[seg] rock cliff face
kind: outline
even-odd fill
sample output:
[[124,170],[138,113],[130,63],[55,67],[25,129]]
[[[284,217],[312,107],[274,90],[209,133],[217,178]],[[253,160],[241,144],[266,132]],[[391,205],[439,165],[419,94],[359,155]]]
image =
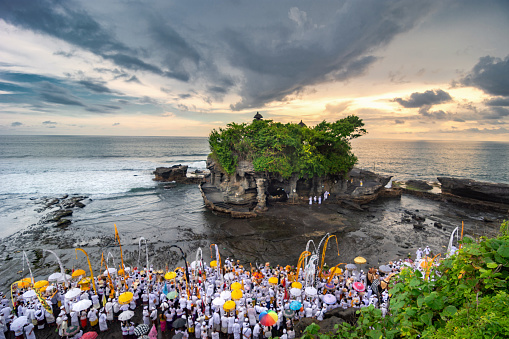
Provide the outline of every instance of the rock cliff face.
[[462,197],[483,201],[505,204],[509,204],[509,185],[505,184],[499,184],[480,182],[469,179],[461,179],[446,177],[438,177],[437,179],[441,184],[442,192]]
[[384,187],[390,180],[391,176],[381,176],[371,172],[354,168],[348,174],[346,179],[340,176],[317,177],[306,179],[294,175],[288,179],[284,179],[278,175],[262,172],[255,172],[252,163],[245,161],[240,161],[235,174],[230,176],[224,173],[219,165],[210,156],[207,160],[207,167],[210,172],[210,183],[223,193],[224,203],[235,205],[241,205],[255,210],[265,210],[267,203],[291,200],[289,201],[307,200],[311,197],[322,196],[327,190],[330,194],[329,199],[334,200],[348,200],[361,204],[371,201],[377,198]]

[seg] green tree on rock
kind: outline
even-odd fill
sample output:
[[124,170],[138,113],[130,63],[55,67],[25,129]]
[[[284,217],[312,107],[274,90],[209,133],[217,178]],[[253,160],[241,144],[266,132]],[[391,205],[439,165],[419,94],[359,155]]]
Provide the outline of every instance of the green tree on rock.
[[357,160],[351,149],[350,140],[361,136],[366,133],[362,119],[352,115],[331,123],[323,121],[314,127],[310,128],[293,123],[284,124],[270,120],[255,120],[250,124],[244,124],[229,123],[226,128],[212,131],[209,137],[209,143],[213,156],[226,173],[230,175],[234,174],[240,160],[252,161],[255,171],[278,174],[287,179],[294,174],[298,174],[300,178],[329,175],[344,175],[353,167]]

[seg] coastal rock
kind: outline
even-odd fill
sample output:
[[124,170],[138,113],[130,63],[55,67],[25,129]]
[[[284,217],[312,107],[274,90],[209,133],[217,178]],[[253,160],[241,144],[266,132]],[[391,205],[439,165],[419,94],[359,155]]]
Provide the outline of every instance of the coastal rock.
[[182,165],[175,165],[171,167],[159,167],[153,172],[155,175],[155,181],[168,182],[173,182],[171,181],[180,182],[186,181],[187,177],[187,172],[188,166]]
[[[302,178],[296,173],[286,180],[277,174],[255,171],[252,162],[244,160],[239,161],[235,174],[229,175],[224,172],[213,157],[209,156],[207,160],[207,168],[210,172],[210,181],[206,184],[218,189],[217,193],[208,186],[201,192],[205,195],[215,194],[213,198],[207,198],[208,201],[215,201],[215,204],[207,204],[209,207],[213,205],[220,208],[224,214],[224,207],[222,203],[240,206],[250,211],[261,212],[266,211],[271,204],[278,202],[307,202],[311,196],[313,202],[317,203],[317,197],[322,197],[322,203],[326,203],[324,192],[329,191],[327,202],[343,203],[346,207],[363,210],[366,204],[378,198],[391,178],[390,176],[382,176],[372,172],[356,168],[352,169],[345,177],[338,175],[329,175],[321,177]],[[219,192],[223,198],[217,197]]]
[[70,216],[74,213],[73,212],[72,210],[57,210],[57,211],[49,213],[45,218],[45,222],[47,223],[52,222],[58,222],[64,217]]
[[425,181],[421,180],[417,180],[413,179],[415,180],[408,180],[406,183],[406,187],[408,188],[412,188],[420,190],[425,190],[423,191],[432,190],[430,189],[434,188]]
[[357,309],[353,308],[341,309],[343,308],[336,308],[324,314],[324,320],[320,321],[312,318],[301,318],[295,326],[296,337],[301,337],[306,327],[313,323],[319,324],[320,328],[320,333],[335,333],[335,325],[343,322],[347,322],[351,324],[355,323],[359,317],[356,313]]
[[210,174],[207,172],[195,171],[188,176],[187,174],[188,166],[184,165],[175,165],[171,167],[158,167],[153,173],[155,176],[154,181],[191,184],[192,183],[197,184],[203,182],[204,178]]
[[443,193],[451,194],[457,196],[483,201],[505,204],[509,204],[509,184],[481,182],[469,179],[460,179],[448,177],[438,177],[437,179],[441,184]]

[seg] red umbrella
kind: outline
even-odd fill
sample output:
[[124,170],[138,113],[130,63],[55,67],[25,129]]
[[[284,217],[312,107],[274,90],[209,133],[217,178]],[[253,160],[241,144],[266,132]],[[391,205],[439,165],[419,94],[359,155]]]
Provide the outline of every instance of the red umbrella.
[[90,332],[88,332],[82,335],[81,339],[95,339],[99,336],[98,335],[96,332],[92,331]]
[[363,283],[359,282],[355,282],[354,284],[353,282],[353,287],[356,291],[361,292],[365,291],[365,287]]

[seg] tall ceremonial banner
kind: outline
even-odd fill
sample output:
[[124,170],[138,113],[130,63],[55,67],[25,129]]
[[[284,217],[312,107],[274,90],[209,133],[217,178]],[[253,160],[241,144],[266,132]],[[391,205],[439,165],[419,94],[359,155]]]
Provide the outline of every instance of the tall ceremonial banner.
[[46,311],[50,312],[49,313],[53,314],[52,306],[51,308],[46,301],[42,296],[39,290],[34,290],[36,294],[39,301]]

